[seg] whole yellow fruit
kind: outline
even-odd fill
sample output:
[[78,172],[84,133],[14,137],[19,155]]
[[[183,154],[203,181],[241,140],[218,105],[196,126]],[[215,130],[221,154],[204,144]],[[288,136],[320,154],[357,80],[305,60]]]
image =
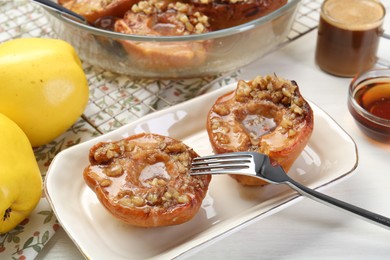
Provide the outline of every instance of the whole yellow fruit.
[[75,123],[83,112],[87,104],[89,95],[88,83],[79,58],[73,47],[64,41],[55,39],[35,38],[21,38],[0,44],[0,112],[8,117],[19,125],[28,137],[33,147],[48,143],[66,131],[71,125]]
[[27,217],[36,206],[41,197],[42,191],[42,179],[39,168],[37,163],[30,143],[27,137],[17,124],[2,114],[0,112],[0,127],[1,131],[0,138],[0,234],[7,232],[11,230]]

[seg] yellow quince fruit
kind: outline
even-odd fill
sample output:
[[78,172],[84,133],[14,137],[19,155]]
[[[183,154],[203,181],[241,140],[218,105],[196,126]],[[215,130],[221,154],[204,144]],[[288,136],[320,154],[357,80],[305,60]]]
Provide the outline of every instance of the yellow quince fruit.
[[27,217],[37,205],[42,195],[42,179],[38,165],[28,138],[18,125],[7,117],[0,113],[0,203],[0,234],[5,233],[11,230]]
[[39,38],[22,38],[5,42],[0,45],[0,113],[2,113],[19,125],[28,137],[33,147],[39,146],[50,142],[59,136],[75,123],[83,112],[88,102],[89,90],[86,77],[79,58],[74,48],[65,41],[55,39]]

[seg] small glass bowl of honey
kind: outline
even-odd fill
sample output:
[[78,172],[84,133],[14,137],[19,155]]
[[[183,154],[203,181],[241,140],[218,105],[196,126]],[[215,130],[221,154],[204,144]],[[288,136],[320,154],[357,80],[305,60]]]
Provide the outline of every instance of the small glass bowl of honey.
[[361,130],[368,136],[380,142],[390,143],[390,69],[376,69],[368,71],[356,76],[352,81],[349,88],[348,107],[350,112],[356,121]]

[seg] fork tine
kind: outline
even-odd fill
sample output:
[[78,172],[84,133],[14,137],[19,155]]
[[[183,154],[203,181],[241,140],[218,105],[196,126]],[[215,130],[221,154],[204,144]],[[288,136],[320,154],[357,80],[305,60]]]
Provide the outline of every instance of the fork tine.
[[[227,164],[241,165],[245,163],[249,163],[252,161],[249,159],[234,158],[220,159],[216,158],[214,159],[210,159],[204,160],[204,158],[200,158],[202,159],[195,158],[192,163],[192,166],[211,165],[220,165],[225,164],[223,165],[227,166]],[[199,160],[194,160],[197,159]]]
[[235,153],[227,153],[223,154],[211,155],[194,158],[193,161],[197,161],[214,160],[221,160],[222,158],[226,159],[231,158],[242,158],[240,159],[247,158],[251,158],[251,155],[247,153],[241,152],[237,152]]
[[217,168],[214,168],[206,166],[205,167],[201,167],[191,168],[190,173],[192,175],[214,174],[249,174],[248,169],[250,168],[240,168],[236,167],[232,168],[225,168],[221,167]]
[[193,160],[191,168],[191,174],[195,175],[202,174],[252,174],[252,155],[245,153],[229,153],[225,154],[212,155],[195,158]]
[[208,170],[208,169],[212,170],[223,169],[232,169],[230,170],[239,169],[247,169],[250,167],[244,164],[221,164],[217,163],[219,164],[214,164],[196,165],[192,164],[191,170],[194,171]]

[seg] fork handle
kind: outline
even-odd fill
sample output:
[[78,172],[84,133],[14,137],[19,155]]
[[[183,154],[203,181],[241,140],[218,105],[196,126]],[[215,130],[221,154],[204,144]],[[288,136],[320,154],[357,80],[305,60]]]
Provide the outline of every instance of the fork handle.
[[32,1],[37,3],[44,7],[48,8],[59,13],[67,16],[68,17],[70,16],[79,20],[84,23],[87,23],[85,18],[77,13],[74,12],[52,1],[48,0],[32,0]]
[[378,225],[385,228],[390,229],[390,218],[383,216],[367,210],[339,200],[316,191],[309,188],[297,182],[290,178],[288,178],[287,184],[292,188],[301,194],[316,201],[332,207],[338,208],[343,210],[347,212],[347,213],[351,213],[365,220]]

